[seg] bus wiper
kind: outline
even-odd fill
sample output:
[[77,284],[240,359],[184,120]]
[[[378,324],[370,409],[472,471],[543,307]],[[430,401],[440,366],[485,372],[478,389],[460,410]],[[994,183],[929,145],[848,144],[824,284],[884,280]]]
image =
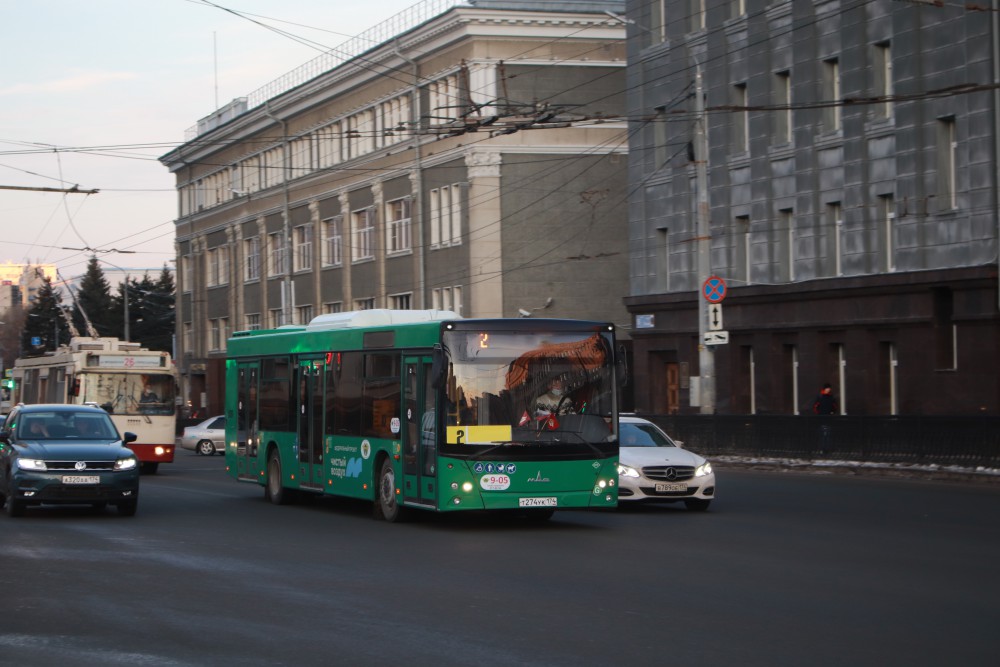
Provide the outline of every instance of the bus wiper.
[[470,457],[470,460],[477,460],[481,459],[490,453],[502,448],[510,446],[523,446],[525,443],[514,441],[493,441],[492,446],[488,447],[485,449],[476,453]]

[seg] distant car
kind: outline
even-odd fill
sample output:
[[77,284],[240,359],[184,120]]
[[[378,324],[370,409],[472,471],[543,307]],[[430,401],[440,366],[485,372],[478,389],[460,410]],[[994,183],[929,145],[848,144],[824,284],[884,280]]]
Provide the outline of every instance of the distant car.
[[619,503],[640,501],[653,502],[674,502],[683,501],[689,510],[702,511],[707,510],[715,494],[716,479],[710,463],[700,456],[682,448],[657,426],[648,420],[631,416],[621,416],[619,426],[620,453],[619,460]]
[[11,518],[23,515],[28,506],[46,504],[88,504],[99,511],[112,503],[123,516],[133,516],[137,510],[140,472],[137,457],[126,445],[136,439],[134,432],[120,435],[107,413],[99,408],[76,405],[38,405],[18,405],[9,414],[0,431],[0,503],[6,503],[6,511]]
[[225,454],[225,424],[226,420],[224,416],[215,416],[193,426],[189,426],[184,429],[179,443],[182,448],[195,451],[201,455],[210,456],[216,453]]

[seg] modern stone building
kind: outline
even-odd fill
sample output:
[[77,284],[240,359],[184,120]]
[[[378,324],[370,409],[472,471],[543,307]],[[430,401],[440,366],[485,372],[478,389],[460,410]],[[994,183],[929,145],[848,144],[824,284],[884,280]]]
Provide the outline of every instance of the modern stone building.
[[[1000,215],[998,13],[959,4],[876,0],[628,0],[630,138],[630,290],[626,302],[634,322],[636,408],[653,413],[798,414],[809,411],[819,386],[831,382],[843,412],[856,415],[929,414],[996,414],[1000,408],[998,288],[998,222]],[[702,286],[711,275],[723,279],[728,288],[716,322],[700,324]],[[716,323],[728,333],[728,343],[704,347],[701,331]],[[707,406],[699,389],[707,378],[716,388]],[[708,187],[698,187],[699,164],[704,164]],[[700,194],[707,196],[707,216],[699,219]],[[695,104],[698,87],[703,90],[704,112]],[[698,121],[707,131],[707,141],[698,142]],[[707,266],[698,266],[699,248],[708,254]]]
[[160,159],[177,176],[178,336],[182,392],[196,406],[215,412],[222,408],[225,343],[231,331],[303,323],[320,314],[370,308],[448,308],[468,317],[555,316],[629,322],[622,296],[627,290],[625,67],[625,27],[604,11],[622,12],[624,1],[525,2],[428,0],[283,78],[201,120],[182,145]]

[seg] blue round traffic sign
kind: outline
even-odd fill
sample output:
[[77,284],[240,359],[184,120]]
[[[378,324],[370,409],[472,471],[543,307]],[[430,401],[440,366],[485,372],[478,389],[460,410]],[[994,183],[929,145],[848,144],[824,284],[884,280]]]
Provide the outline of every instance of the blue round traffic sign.
[[704,283],[702,289],[703,297],[710,303],[719,303],[725,298],[727,291],[727,287],[725,281],[721,278],[717,276],[710,276]]

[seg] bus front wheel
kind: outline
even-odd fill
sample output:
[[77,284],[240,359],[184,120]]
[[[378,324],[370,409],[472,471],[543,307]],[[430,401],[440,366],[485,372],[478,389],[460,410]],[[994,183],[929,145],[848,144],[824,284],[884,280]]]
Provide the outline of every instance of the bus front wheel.
[[385,458],[382,463],[376,487],[376,495],[374,507],[374,517],[389,522],[399,522],[405,519],[404,509],[400,504],[396,493],[395,474],[390,458]]
[[287,503],[289,498],[289,493],[284,489],[282,481],[281,461],[277,450],[273,450],[268,458],[267,469],[267,475],[265,487],[265,498],[275,505],[282,505]]

